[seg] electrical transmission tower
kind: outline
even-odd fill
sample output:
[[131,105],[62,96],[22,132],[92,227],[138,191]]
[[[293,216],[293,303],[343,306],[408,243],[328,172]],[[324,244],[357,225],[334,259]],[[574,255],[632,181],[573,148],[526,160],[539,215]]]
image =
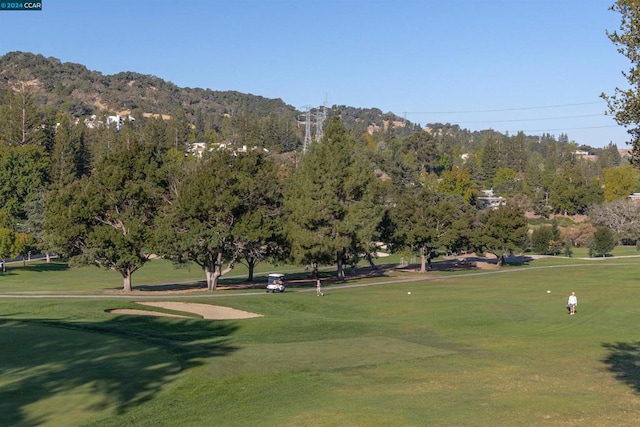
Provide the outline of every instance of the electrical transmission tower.
[[316,113],[315,117],[316,121],[315,126],[316,124],[315,141],[320,142],[323,137],[323,124],[326,119],[327,115],[325,105],[319,107]]
[[305,119],[305,134],[303,144],[303,153],[306,153],[307,149],[311,142],[311,107],[308,105],[303,106],[305,111],[304,115]]
[[[315,134],[312,140],[319,143],[322,140],[324,123],[327,117],[326,106],[326,98],[325,100],[325,105],[318,107],[314,115],[315,122],[313,123],[315,127]],[[303,153],[306,153],[307,150],[312,141],[311,126],[312,124],[312,117],[311,106],[307,105],[301,107],[304,109],[305,133],[303,144]]]

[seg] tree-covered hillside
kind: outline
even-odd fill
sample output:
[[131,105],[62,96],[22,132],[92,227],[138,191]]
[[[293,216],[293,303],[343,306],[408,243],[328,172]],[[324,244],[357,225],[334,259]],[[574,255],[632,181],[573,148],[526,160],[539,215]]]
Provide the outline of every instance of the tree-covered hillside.
[[[293,127],[299,139],[304,137],[304,112],[280,100],[229,90],[223,91],[198,88],[184,88],[155,76],[126,71],[111,75],[89,70],[84,65],[66,62],[62,62],[58,59],[37,54],[21,52],[11,52],[0,57],[0,90],[9,88],[15,91],[29,91],[37,105],[51,108],[58,112],[65,112],[79,118],[104,113],[130,115],[138,120],[145,115],[182,116],[194,127],[197,140],[203,140],[206,132],[212,130],[221,131],[225,118],[242,116],[251,119],[286,121]],[[338,114],[348,128],[360,133],[366,132],[369,126],[384,128],[386,123],[399,123],[403,120],[391,113],[384,113],[376,108],[357,108],[342,106],[335,106],[328,109],[328,119]],[[312,109],[312,120],[315,124],[317,109]],[[408,121],[407,129],[413,130],[415,126]],[[314,124],[311,131],[315,134]]]
[[89,70],[81,64],[62,62],[58,59],[29,53],[12,52],[0,57],[0,85],[8,86],[18,90],[20,84],[26,84],[33,88],[35,97],[39,103],[61,109],[78,116],[100,113],[103,110],[118,112],[127,110],[137,114],[143,112],[169,115],[177,110],[184,110],[190,119],[194,119],[200,113],[215,115],[222,115],[242,111],[260,116],[266,116],[273,112],[284,114],[296,114],[296,110],[279,99],[270,99],[258,96],[231,91],[218,91],[196,88],[181,88],[158,77],[131,72],[123,72],[113,75],[104,75],[99,72]]

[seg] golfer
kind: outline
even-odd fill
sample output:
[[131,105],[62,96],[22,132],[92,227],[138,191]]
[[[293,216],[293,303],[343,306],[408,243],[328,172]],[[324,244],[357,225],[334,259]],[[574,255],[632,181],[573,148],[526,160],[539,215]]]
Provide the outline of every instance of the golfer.
[[568,305],[570,313],[570,315],[574,315],[576,310],[576,307],[578,303],[577,298],[575,292],[572,292],[568,299]]
[[317,296],[322,296],[324,295],[321,288],[321,280],[318,278],[316,281],[316,290]]

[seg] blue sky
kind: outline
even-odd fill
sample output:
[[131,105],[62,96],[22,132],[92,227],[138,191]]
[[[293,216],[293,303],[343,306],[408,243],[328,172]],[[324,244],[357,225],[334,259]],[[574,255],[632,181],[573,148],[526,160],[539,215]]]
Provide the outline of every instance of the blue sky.
[[620,72],[630,69],[630,62],[617,51],[604,32],[619,29],[620,15],[608,10],[613,0],[297,0],[104,0],[42,0],[42,11],[0,11],[0,55],[17,49],[84,65],[106,75],[128,70],[157,76],[181,86],[240,91],[282,100],[298,109],[305,105],[334,104],[391,111],[423,125],[432,122],[456,123],[470,130],[492,129],[513,133],[522,130],[531,135],[564,133],[577,143],[601,147],[611,142],[624,149],[629,135],[604,113],[607,104],[598,96],[628,85]]

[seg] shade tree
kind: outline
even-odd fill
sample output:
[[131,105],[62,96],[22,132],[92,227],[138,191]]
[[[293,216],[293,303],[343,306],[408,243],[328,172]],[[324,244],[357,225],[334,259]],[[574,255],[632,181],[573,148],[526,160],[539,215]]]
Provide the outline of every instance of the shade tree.
[[233,226],[233,245],[238,248],[240,255],[239,261],[248,267],[248,280],[253,281],[255,268],[259,263],[268,260],[275,263],[282,261],[287,258],[289,251],[284,232],[283,209],[283,202],[284,180],[278,176],[279,166],[259,152],[248,152],[234,158],[234,171],[237,175],[237,193],[241,199],[242,206],[241,214],[236,220]]
[[414,191],[408,191],[399,198],[392,212],[395,228],[393,239],[396,247],[404,247],[420,256],[420,272],[424,273],[431,265],[431,259],[442,249],[453,252],[463,249],[467,249],[469,232],[475,209],[465,202],[461,196],[442,194],[427,187],[423,187]]
[[523,212],[518,208],[508,204],[500,206],[496,209],[488,209],[480,211],[473,228],[473,232],[472,241],[477,253],[489,253],[494,255],[498,260],[498,265],[503,265],[506,255],[513,253],[524,248],[527,240],[528,224]]
[[132,291],[132,274],[142,267],[150,258],[150,240],[155,217],[162,199],[162,186],[158,180],[157,172],[161,165],[155,149],[133,139],[113,147],[96,166],[92,174],[73,181],[67,186],[55,188],[47,197],[45,227],[51,243],[71,258],[72,263],[83,265],[94,265],[119,272],[123,279],[123,290]]
[[192,158],[183,165],[184,174],[173,177],[169,186],[170,190],[166,203],[156,223],[157,228],[153,246],[157,253],[179,265],[194,263],[204,270],[208,291],[217,289],[218,279],[234,269],[235,264],[243,260],[250,266],[250,277],[256,264],[268,258],[279,259],[284,251],[281,224],[281,196],[282,188],[277,178],[275,165],[261,154],[253,153],[233,153],[225,149],[206,154],[202,159]]

